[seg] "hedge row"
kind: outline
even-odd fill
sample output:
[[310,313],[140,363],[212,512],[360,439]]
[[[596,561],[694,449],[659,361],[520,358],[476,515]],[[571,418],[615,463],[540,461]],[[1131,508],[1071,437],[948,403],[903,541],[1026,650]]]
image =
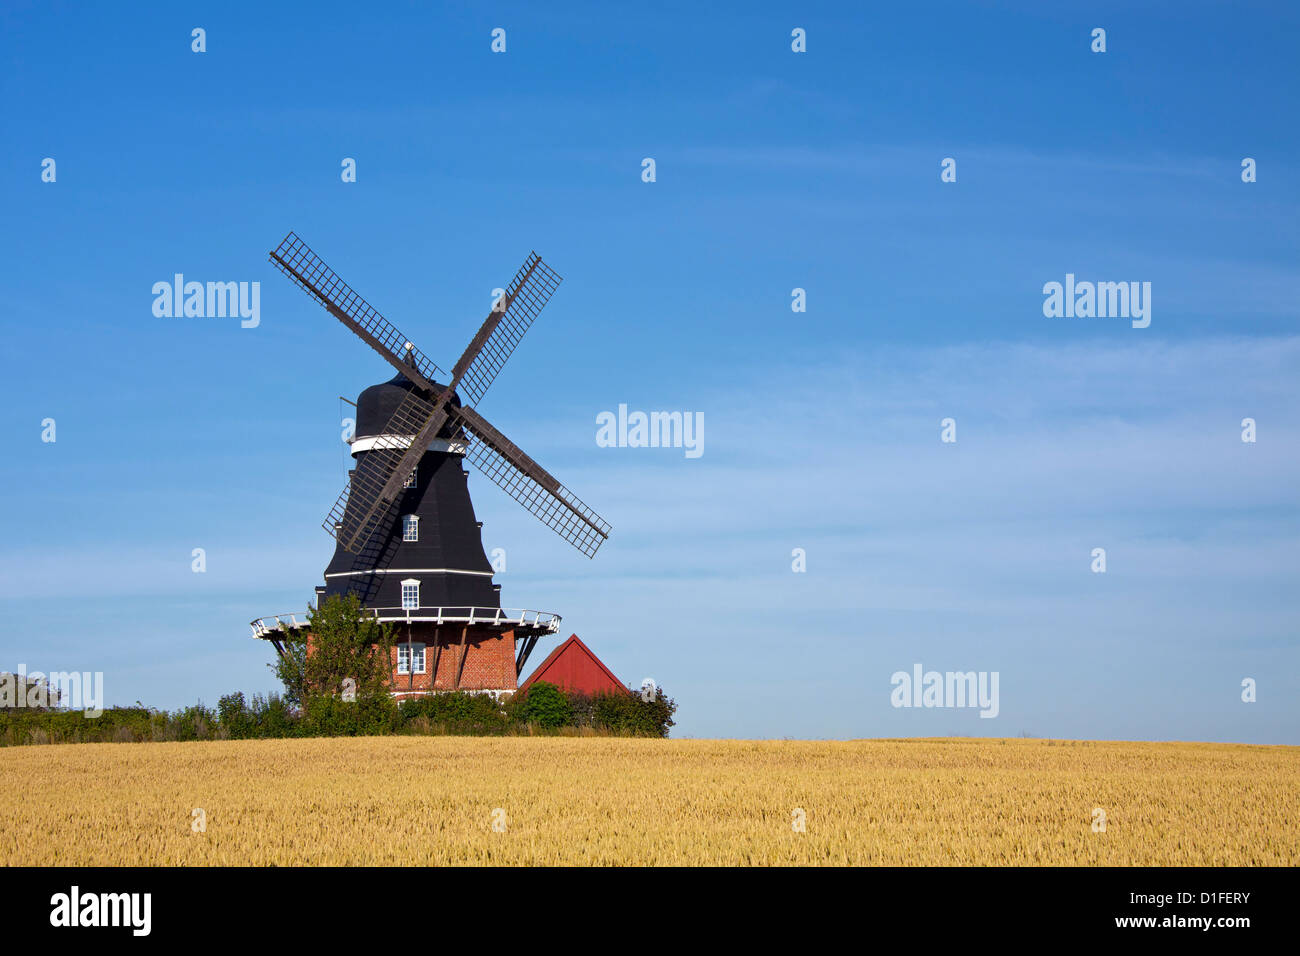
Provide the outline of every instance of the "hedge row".
[[106,708],[98,718],[87,718],[79,711],[19,709],[0,709],[0,745],[51,743],[167,741],[412,734],[495,735],[587,733],[626,736],[667,737],[677,705],[659,691],[651,701],[632,693],[589,695],[564,691],[541,680],[524,693],[514,695],[502,704],[490,695],[456,692],[409,699],[399,702],[386,695],[346,702],[336,697],[310,697],[300,709],[291,708],[277,695],[254,695],[249,702],[241,691],[221,698],[215,711],[200,704],[169,713],[140,706]]

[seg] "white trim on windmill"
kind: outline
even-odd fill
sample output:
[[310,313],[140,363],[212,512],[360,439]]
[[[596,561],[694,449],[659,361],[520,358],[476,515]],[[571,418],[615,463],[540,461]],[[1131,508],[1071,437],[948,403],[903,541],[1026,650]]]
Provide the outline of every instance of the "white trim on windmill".
[[[355,438],[350,442],[352,454],[356,455],[362,452],[380,449],[408,449],[415,436],[405,435],[381,435]],[[467,442],[454,440],[435,439],[429,443],[427,450],[462,455],[467,453]],[[411,487],[404,484],[403,487]]]

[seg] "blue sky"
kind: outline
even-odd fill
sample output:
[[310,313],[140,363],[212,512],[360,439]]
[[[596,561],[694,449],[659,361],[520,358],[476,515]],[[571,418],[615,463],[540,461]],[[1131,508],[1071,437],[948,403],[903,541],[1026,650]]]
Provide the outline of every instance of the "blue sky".
[[[453,362],[520,261],[535,248],[566,280],[479,409],[615,525],[610,543],[589,563],[480,476],[470,481],[487,548],[506,548],[503,603],[557,612],[628,683],[652,676],[680,701],[679,736],[852,737],[937,734],[1300,742],[1300,564],[1299,231],[1297,9],[1287,4],[823,4],[635,5],[315,4],[305,12],[259,5],[6,5],[0,14],[4,320],[1,490],[7,509],[0,669],[103,670],[108,700],[169,706],[273,688],[269,648],[247,636],[251,617],[305,607],[333,549],[319,523],[347,478],[339,399],[389,376],[388,367],[265,261],[290,228],[445,369]],[[920,662],[926,669],[999,672],[1000,714],[890,706],[891,674]],[[153,316],[151,286],[179,272],[194,280],[261,282],[261,322]],[[1044,317],[1042,286],[1065,278],[1152,283],[1152,322]],[[618,408],[703,412],[705,452],[596,446],[596,415]],[[942,158],[957,160],[957,182],[939,182]],[[190,572],[192,548],[206,549],[207,573]],[[1107,549],[1107,573],[1090,572],[1094,547]],[[807,30],[807,53],[790,51],[792,28]],[[1090,52],[1092,28],[1107,30],[1107,52]],[[1242,158],[1257,160],[1258,182],[1242,183]],[[1258,680],[1258,701],[1241,702],[1242,679]],[[342,158],[357,160],[357,182],[340,181]],[[939,441],[945,417],[957,420],[957,443]],[[1258,442],[1240,441],[1244,417],[1257,420]],[[494,27],[506,29],[506,53],[489,51]],[[191,52],[192,28],[206,29],[207,52]],[[792,548],[806,550],[807,573],[791,572]],[[41,442],[42,419],[57,420],[57,442]],[[56,159],[57,182],[41,182],[43,158]],[[791,312],[793,288],[806,289],[807,312]],[[641,181],[643,158],[656,160],[656,182]]]

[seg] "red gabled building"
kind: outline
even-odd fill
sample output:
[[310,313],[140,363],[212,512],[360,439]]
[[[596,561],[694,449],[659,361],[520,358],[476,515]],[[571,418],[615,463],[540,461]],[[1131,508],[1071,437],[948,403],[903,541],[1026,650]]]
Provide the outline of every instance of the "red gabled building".
[[613,673],[574,633],[555,649],[519,687],[520,694],[538,680],[544,680],[566,690],[575,691],[590,695],[617,692],[630,693],[629,689]]

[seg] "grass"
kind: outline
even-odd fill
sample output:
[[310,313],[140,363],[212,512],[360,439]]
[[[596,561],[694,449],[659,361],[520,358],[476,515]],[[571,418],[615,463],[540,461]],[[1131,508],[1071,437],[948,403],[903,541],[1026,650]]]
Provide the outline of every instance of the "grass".
[[[834,742],[612,739],[595,737],[515,738],[378,737],[29,747],[0,749],[0,863],[25,865],[582,864],[1297,865],[1300,847],[1294,816],[1300,793],[1300,748],[1214,744],[955,739]],[[1106,832],[1093,832],[1094,808],[1105,810]],[[192,832],[195,807],[204,811],[206,832]],[[796,807],[805,811],[806,832],[792,828]]]

